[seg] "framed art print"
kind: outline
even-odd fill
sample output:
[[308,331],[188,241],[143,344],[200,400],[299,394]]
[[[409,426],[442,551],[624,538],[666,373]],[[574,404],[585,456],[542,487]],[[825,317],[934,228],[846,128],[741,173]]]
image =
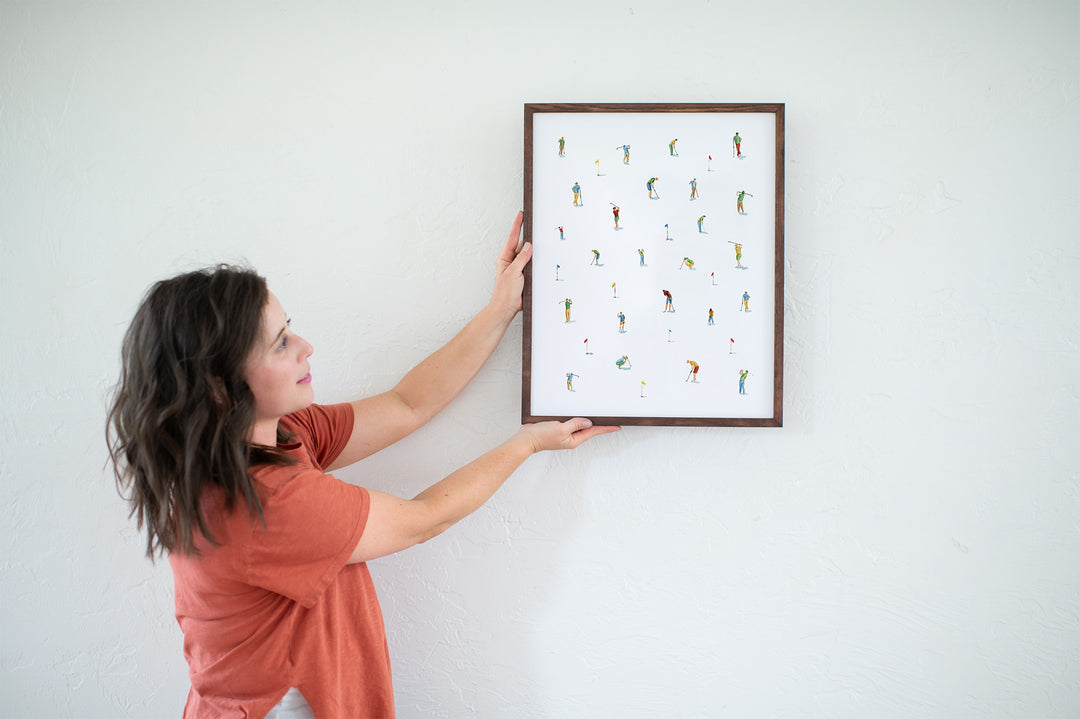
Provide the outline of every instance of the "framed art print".
[[533,244],[533,257],[527,269],[524,296],[522,420],[528,422],[584,416],[601,425],[782,426],[783,314],[784,104],[526,104],[524,132],[525,240]]

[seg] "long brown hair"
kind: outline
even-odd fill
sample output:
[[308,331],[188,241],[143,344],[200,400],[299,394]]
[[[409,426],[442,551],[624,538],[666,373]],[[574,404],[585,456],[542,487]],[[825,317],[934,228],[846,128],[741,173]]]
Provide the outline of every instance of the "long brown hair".
[[[201,508],[202,491],[210,484],[222,488],[226,511],[232,511],[240,498],[253,518],[266,521],[248,468],[257,463],[291,464],[287,455],[276,448],[252,445],[249,438],[255,418],[254,397],[244,378],[245,363],[261,332],[263,310],[269,296],[265,279],[249,268],[219,265],[156,282],[144,297],[123,340],[121,374],[108,416],[106,438],[119,492],[126,498],[140,530],[146,526],[148,557],[174,551],[195,555],[194,533],[197,529],[210,543],[216,543]],[[291,439],[279,429],[279,442]]]

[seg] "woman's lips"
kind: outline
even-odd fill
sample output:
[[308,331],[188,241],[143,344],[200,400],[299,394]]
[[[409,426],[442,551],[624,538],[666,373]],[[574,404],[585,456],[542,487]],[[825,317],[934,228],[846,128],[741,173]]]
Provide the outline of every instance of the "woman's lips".
[[311,381],[311,376],[310,371],[309,373],[305,375],[302,379],[297,382],[297,384],[309,384]]

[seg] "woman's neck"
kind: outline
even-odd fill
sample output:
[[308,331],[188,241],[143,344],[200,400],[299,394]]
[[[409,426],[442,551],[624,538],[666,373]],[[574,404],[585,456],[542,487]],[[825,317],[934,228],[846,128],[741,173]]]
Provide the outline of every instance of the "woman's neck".
[[279,418],[274,419],[256,420],[250,438],[251,444],[272,447],[276,447],[277,443],[277,433]]

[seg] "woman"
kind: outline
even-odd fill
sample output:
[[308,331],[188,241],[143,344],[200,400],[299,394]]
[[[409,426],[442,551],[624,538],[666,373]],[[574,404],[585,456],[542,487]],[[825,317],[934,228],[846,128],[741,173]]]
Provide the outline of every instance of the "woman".
[[313,347],[289,329],[289,318],[262,278],[250,270],[221,266],[160,281],[148,292],[124,338],[121,379],[109,414],[108,440],[119,488],[127,494],[139,526],[147,528],[147,555],[168,554],[174,575],[176,610],[192,684],[184,716],[242,717],[282,716],[298,707],[297,717],[383,717],[394,715],[389,660],[381,614],[366,562],[433,538],[484,503],[522,462],[537,451],[572,447],[615,428],[594,427],[584,419],[528,425],[499,446],[409,500],[352,485],[324,473],[348,465],[401,439],[431,419],[463,389],[491,354],[520,308],[524,267],[531,257],[531,246],[519,246],[521,212],[500,255],[492,300],[455,338],[407,374],[392,391],[346,404],[314,406],[310,363]]

